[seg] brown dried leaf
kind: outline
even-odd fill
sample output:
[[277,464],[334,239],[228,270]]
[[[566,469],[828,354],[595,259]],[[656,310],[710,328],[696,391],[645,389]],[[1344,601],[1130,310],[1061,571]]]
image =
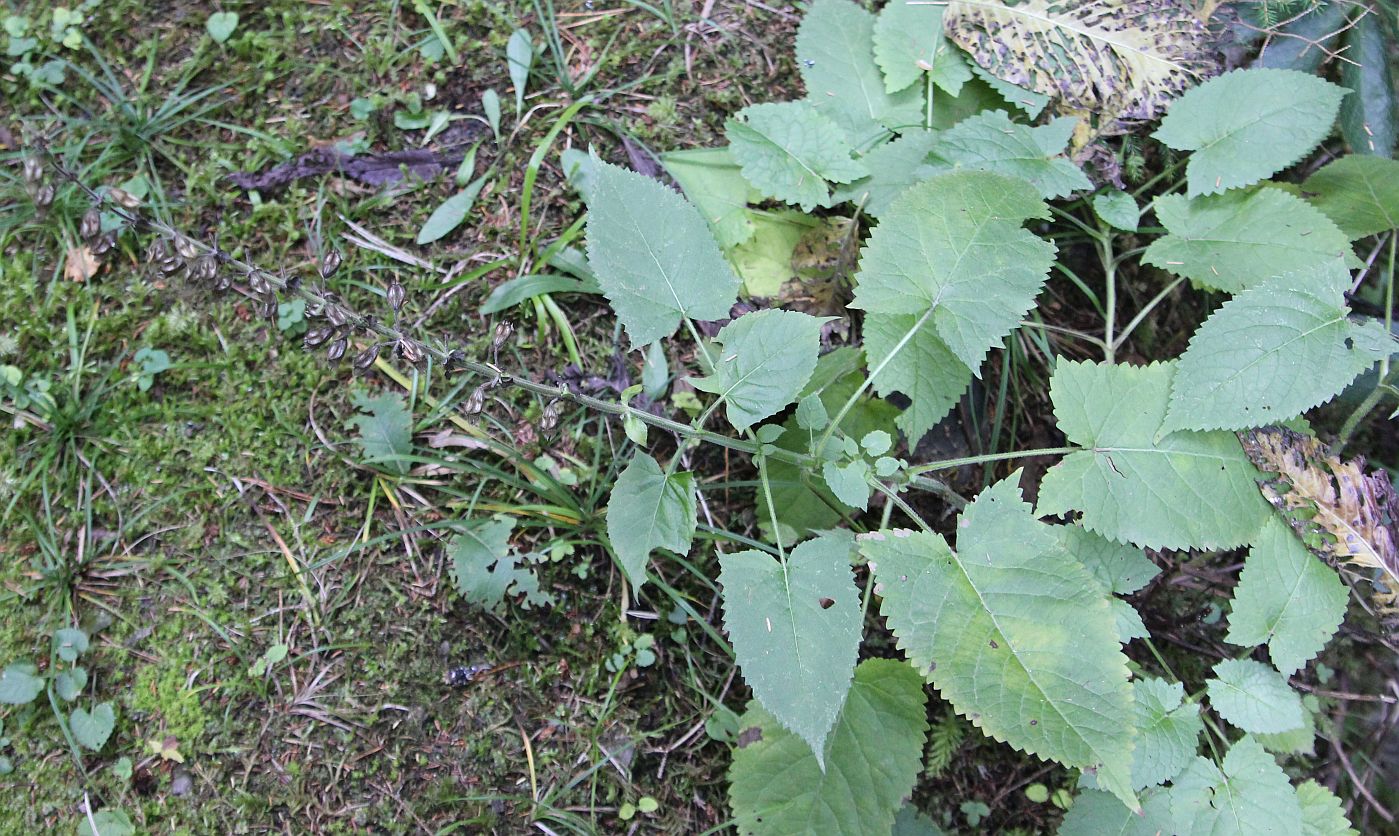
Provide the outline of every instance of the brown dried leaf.
[[1288,520],[1305,544],[1322,558],[1364,577],[1373,585],[1372,598],[1381,617],[1391,621],[1399,617],[1399,498],[1385,471],[1365,472],[1363,457],[1343,462],[1318,440],[1284,428],[1270,427],[1239,433],[1245,451],[1259,469],[1273,476],[1261,485],[1264,495]]
[[65,278],[75,282],[84,283],[95,275],[100,270],[101,265],[98,259],[86,244],[80,244],[69,247],[66,254],[64,273]]

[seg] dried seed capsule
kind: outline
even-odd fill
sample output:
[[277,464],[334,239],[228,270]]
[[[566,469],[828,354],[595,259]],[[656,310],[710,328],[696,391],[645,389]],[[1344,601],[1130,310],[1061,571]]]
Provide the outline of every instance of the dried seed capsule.
[[196,258],[191,268],[191,278],[197,282],[211,282],[218,277],[219,267],[217,259],[211,255],[206,255]]
[[195,258],[199,253],[199,249],[193,240],[184,236],[176,236],[174,239],[174,249],[181,257],[187,260]]
[[416,366],[422,363],[425,359],[425,355],[421,348],[413,341],[405,339],[400,339],[397,344],[397,349],[399,356],[412,365]]
[[45,183],[36,190],[33,200],[34,204],[40,209],[46,209],[51,206],[55,198],[56,194],[55,187],[51,184]]
[[514,328],[513,324],[507,321],[501,321],[496,325],[492,340],[491,348],[493,352],[498,352],[506,343],[514,332]]
[[302,278],[296,274],[288,277],[283,277],[283,288],[289,293],[294,293],[302,286]]
[[546,433],[555,429],[559,422],[561,414],[562,403],[558,397],[549,401],[545,406],[541,414],[539,422],[539,427],[541,431]]
[[310,329],[305,335],[303,343],[306,348],[315,348],[326,342],[335,332],[333,328],[323,327]]
[[128,209],[134,209],[140,207],[141,200],[123,189],[113,187],[108,190],[106,196],[121,207]]
[[23,165],[23,177],[25,182],[31,186],[36,185],[42,180],[44,172],[43,164],[38,157],[30,157],[24,158]]
[[340,360],[344,355],[348,347],[348,341],[346,337],[341,337],[331,343],[327,351],[327,359],[333,362]]
[[320,275],[324,278],[330,278],[339,268],[343,260],[343,258],[339,251],[331,250],[326,253],[322,261],[320,268]]
[[276,297],[270,294],[263,298],[259,304],[258,314],[262,319],[273,320],[277,319],[278,307]]
[[113,230],[100,235],[90,244],[90,249],[93,255],[99,256],[104,254],[115,247],[117,240],[117,232]]
[[184,268],[185,264],[183,260],[177,254],[172,254],[160,262],[159,269],[164,273],[168,275],[173,274]]
[[167,259],[170,254],[168,243],[164,238],[158,237],[152,240],[148,246],[146,253],[147,260],[153,263],[158,263]]
[[372,367],[377,359],[381,349],[380,344],[376,343],[371,345],[359,353],[354,359],[353,364],[355,369],[362,372],[367,370]]
[[271,287],[264,275],[258,270],[254,269],[249,271],[247,278],[249,288],[252,293],[261,295],[270,291]]
[[214,289],[221,293],[229,290],[232,285],[232,280],[226,271],[217,271],[214,282]]
[[462,408],[465,413],[470,415],[479,414],[483,409],[488,388],[488,384],[483,384],[475,388],[464,403]]
[[81,221],[79,229],[80,237],[91,244],[101,233],[101,215],[96,207],[87,210]]
[[400,310],[405,300],[406,294],[406,290],[396,277],[390,284],[387,290],[387,299],[392,309],[396,312]]
[[348,315],[344,308],[337,305],[327,305],[324,310],[325,318],[333,325],[337,327],[343,327],[348,321]]

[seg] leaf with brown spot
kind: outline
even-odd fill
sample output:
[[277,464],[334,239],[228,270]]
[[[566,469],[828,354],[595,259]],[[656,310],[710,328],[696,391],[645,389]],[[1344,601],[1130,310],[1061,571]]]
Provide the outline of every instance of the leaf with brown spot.
[[1106,135],[1128,133],[1133,123],[1152,121],[1183,91],[1219,71],[1209,32],[1188,4],[1170,0],[1027,0],[1013,5],[1001,0],[952,0],[943,18],[947,37],[971,54],[978,65],[998,78],[1051,97],[1058,113],[1097,114],[1097,134]]
[[1365,473],[1365,459],[1357,458],[1343,462],[1318,440],[1281,427],[1266,427],[1239,434],[1246,453],[1259,469],[1272,476],[1261,485],[1264,495],[1280,511],[1312,551],[1342,569],[1353,586],[1359,576],[1369,581],[1378,614],[1392,627],[1399,626],[1399,497],[1384,470]]

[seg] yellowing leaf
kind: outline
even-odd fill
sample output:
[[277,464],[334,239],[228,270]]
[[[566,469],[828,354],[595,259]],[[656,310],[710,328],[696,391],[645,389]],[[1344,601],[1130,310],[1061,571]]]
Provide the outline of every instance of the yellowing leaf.
[[85,243],[67,248],[64,270],[64,277],[75,282],[83,283],[94,276],[100,270],[101,266],[97,258]]
[[944,17],[947,36],[970,53],[978,64],[1000,79],[1054,98],[1059,113],[1098,113],[1098,133],[1123,134],[1133,122],[1153,121],[1175,96],[1217,71],[1208,33],[1189,4],[1172,0],[1027,0],[1014,4],[1000,0],[952,0]]

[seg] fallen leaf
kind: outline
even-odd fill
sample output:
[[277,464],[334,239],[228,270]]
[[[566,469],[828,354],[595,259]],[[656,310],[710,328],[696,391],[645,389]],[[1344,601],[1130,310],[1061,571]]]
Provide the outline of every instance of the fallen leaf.
[[1337,566],[1354,586],[1357,575],[1368,582],[1377,613],[1392,629],[1399,626],[1399,497],[1383,469],[1366,474],[1363,457],[1343,462],[1318,440],[1284,428],[1270,427],[1239,433],[1245,451],[1258,468],[1271,476],[1261,486],[1265,497],[1280,510],[1305,544],[1323,559]]
[[101,269],[101,264],[85,243],[68,247],[65,261],[64,274],[65,278],[75,282],[84,283],[95,275]]

